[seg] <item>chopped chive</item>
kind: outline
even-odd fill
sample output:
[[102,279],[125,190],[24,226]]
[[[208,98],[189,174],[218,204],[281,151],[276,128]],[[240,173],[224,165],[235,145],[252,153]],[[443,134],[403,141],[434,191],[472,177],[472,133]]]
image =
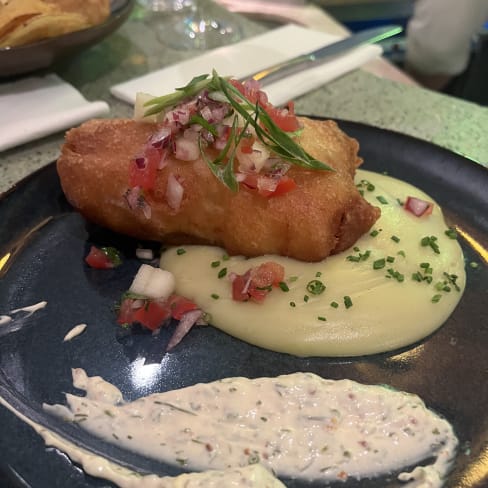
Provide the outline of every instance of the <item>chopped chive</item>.
[[336,302],[334,301],[330,303],[330,306],[334,308],[338,308],[339,306],[340,305]]
[[431,248],[436,254],[440,254],[440,250],[438,245],[436,241],[437,241],[437,237],[433,236],[426,236],[422,238],[420,242],[422,247],[431,247]]
[[229,255],[225,254],[222,256],[222,260],[225,261],[229,260],[230,259]]
[[438,303],[442,297],[442,295],[438,294],[437,294],[433,296],[431,300],[433,304],[434,303]]
[[445,231],[445,234],[448,238],[453,239],[457,239],[457,231],[453,228],[451,227]]
[[309,300],[309,296],[308,295],[304,295],[304,299],[303,297],[304,302],[308,302]]
[[213,261],[212,263],[211,261],[211,266],[212,268],[216,268],[216,267],[220,266],[220,261]]
[[353,306],[352,298],[351,300],[350,296],[344,296],[344,304],[347,310],[348,309]]
[[375,186],[372,183],[365,179],[362,179],[356,186],[361,194],[364,194],[363,188],[366,188],[367,191],[371,192],[375,190]]
[[371,252],[370,250],[367,250],[363,253],[361,253],[359,248],[358,247],[354,247],[354,251],[358,253],[357,255],[351,255],[346,257],[346,260],[353,262],[358,262],[367,260],[370,256]]
[[284,282],[279,282],[279,286],[282,291],[284,292],[288,292],[289,290],[289,289],[288,285]]
[[319,316],[316,318],[320,321],[326,321],[326,318],[323,316]]
[[406,255],[405,251],[401,250],[397,252],[397,255],[399,255],[405,258],[406,256]]
[[296,303],[293,301],[292,300],[289,304],[292,308],[296,307]]
[[324,292],[326,288],[326,286],[319,280],[311,280],[307,285],[307,291],[314,295],[318,295]]
[[396,259],[392,256],[387,256],[386,261],[389,263],[393,263],[395,260]]
[[454,274],[449,274],[445,272],[443,274],[446,278],[447,282],[453,286],[458,292],[460,291],[460,287],[456,283],[458,276]]
[[412,279],[415,281],[422,282],[423,278],[421,273],[420,272],[416,272],[412,274]]
[[178,254],[176,255],[181,255],[186,253],[186,250],[183,248],[178,248],[176,252]]
[[212,292],[211,297],[216,300],[220,298],[218,294],[213,293]]
[[347,260],[353,262],[360,262],[360,258],[359,256],[355,256],[351,255],[346,257]]
[[392,240],[397,243],[398,243],[400,242],[400,238],[395,235],[393,235],[391,236],[391,240]]
[[[435,284],[435,289],[438,291],[450,291],[450,289],[446,284],[446,283],[441,281]],[[447,286],[447,290],[446,288]]]
[[388,275],[385,276],[389,278],[394,278],[395,280],[399,282],[403,282],[404,280],[404,275],[396,271],[392,268],[389,268],[387,271]]
[[319,278],[320,277],[322,276],[322,272],[318,271],[317,273],[316,271],[315,277]]
[[362,254],[360,254],[360,259],[363,261],[369,258],[369,257],[371,253],[371,252],[372,251],[368,250],[366,251]]
[[380,231],[375,229],[374,230],[370,232],[370,236],[372,237],[376,237],[379,233]]
[[384,268],[384,267],[386,263],[384,257],[373,262],[373,269],[375,269],[375,270]]
[[227,272],[227,268],[223,268],[219,271],[218,276],[219,280],[220,279],[226,276]]
[[380,203],[384,205],[387,204],[388,204],[388,202],[385,197],[384,197],[380,195],[379,194],[376,198]]

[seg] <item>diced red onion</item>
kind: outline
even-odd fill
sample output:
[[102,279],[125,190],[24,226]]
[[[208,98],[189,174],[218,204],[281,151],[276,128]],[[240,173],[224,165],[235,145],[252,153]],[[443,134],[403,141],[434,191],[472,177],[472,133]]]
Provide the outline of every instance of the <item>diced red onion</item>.
[[167,155],[168,157],[168,149],[166,149],[162,151],[162,152],[160,160],[158,164],[158,169],[160,170],[167,166],[168,162]]
[[212,111],[208,105],[206,106],[204,106],[200,111],[200,115],[207,121],[211,123],[213,120],[213,116]]
[[138,309],[144,306],[145,302],[143,299],[136,299],[132,302],[131,307],[133,309]]
[[169,127],[163,127],[151,136],[148,142],[151,146],[158,149],[168,147],[171,135],[171,131]]
[[175,141],[175,147],[174,149],[175,157],[183,161],[193,161],[199,158],[200,152],[199,147],[197,141],[192,140],[181,137]]
[[183,135],[185,139],[197,142],[199,137],[199,131],[202,127],[196,124],[195,124],[190,127],[184,130]]
[[277,189],[279,179],[264,176],[260,176],[258,179],[257,184],[258,190],[269,192],[273,192]]
[[251,91],[252,90],[256,90],[256,91],[260,90],[261,86],[260,82],[254,79],[255,78],[250,78],[244,82],[244,86],[247,90]]
[[221,104],[212,109],[212,113],[214,121],[220,123],[224,119],[228,112],[228,106],[223,104]]
[[142,156],[139,156],[134,159],[136,165],[138,169],[143,169],[146,167],[147,163],[147,158]]
[[168,177],[167,183],[166,194],[166,199],[168,204],[173,210],[178,211],[181,205],[182,200],[184,192],[184,188],[173,173],[170,173]]
[[166,351],[169,351],[175,347],[188,333],[191,329],[202,316],[203,312],[198,309],[194,310],[190,310],[183,315],[172,336],[167,346]]
[[405,209],[413,214],[418,217],[419,217],[425,214],[429,214],[432,212],[433,204],[430,202],[420,199],[416,197],[409,196],[406,200],[404,206]]
[[146,219],[148,220],[151,218],[152,212],[150,205],[148,204],[144,201],[142,204],[142,211]]
[[141,194],[141,187],[137,186],[130,189],[126,192],[124,196],[130,209],[134,210],[138,207],[140,192]]
[[252,276],[250,274],[243,288],[241,293],[243,294],[247,294],[249,290],[250,285],[252,280]]
[[246,178],[246,174],[244,173],[239,172],[235,174],[236,180],[239,183],[243,182]]

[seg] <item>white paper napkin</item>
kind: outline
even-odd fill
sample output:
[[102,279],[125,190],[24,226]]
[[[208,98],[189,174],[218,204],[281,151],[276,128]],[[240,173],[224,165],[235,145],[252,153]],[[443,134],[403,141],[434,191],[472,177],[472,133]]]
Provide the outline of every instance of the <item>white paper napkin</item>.
[[50,74],[44,77],[31,77],[8,83],[0,84],[0,152],[19,145],[74,126],[88,119],[106,114],[110,111],[107,103],[101,101],[89,102],[71,85],[61,79],[56,75]]
[[[241,78],[275,64],[339,40],[340,37],[290,24],[235,44],[215,49],[199,56],[114,86],[110,89],[113,95],[133,105],[137,93],[142,92],[157,96],[172,92],[175,88],[183,85],[190,81],[192,77],[210,72],[215,68],[220,75]],[[279,106],[344,74],[381,55],[382,49],[377,45],[363,45],[334,58],[324,64],[267,85],[265,89],[271,102]]]

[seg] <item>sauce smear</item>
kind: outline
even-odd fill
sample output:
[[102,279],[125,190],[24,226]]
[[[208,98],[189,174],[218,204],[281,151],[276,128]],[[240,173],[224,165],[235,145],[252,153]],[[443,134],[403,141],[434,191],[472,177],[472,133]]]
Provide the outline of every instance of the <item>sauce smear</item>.
[[458,441],[449,423],[428,409],[419,397],[380,386],[365,385],[349,380],[327,380],[310,373],[298,373],[269,378],[250,379],[237,377],[155,394],[126,403],[117,388],[99,377],[88,377],[82,369],[74,369],[73,374],[75,387],[86,390],[86,397],[66,394],[68,407],[62,405],[44,406],[48,411],[79,424],[83,428],[107,441],[163,462],[182,466],[186,469],[200,471],[211,469],[221,470],[259,464],[282,477],[328,481],[373,477],[398,471],[434,457],[436,461],[426,466],[417,466],[412,472],[399,474],[399,479],[412,482],[414,486],[441,486],[455,452]]

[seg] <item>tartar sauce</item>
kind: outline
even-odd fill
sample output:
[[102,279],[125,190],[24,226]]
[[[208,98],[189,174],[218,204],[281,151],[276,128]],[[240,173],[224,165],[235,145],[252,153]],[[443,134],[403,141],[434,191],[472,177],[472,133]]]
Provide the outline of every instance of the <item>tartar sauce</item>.
[[298,373],[269,378],[250,379],[237,377],[155,394],[125,403],[118,388],[99,377],[88,377],[82,369],[73,369],[74,386],[86,390],[86,397],[66,394],[67,405],[44,405],[47,410],[68,420],[79,423],[80,427],[105,440],[154,459],[196,471],[229,469],[259,464],[282,477],[329,481],[371,477],[398,471],[435,456],[435,462],[426,466],[417,466],[413,471],[401,473],[399,479],[412,482],[410,486],[441,487],[456,450],[457,439],[449,423],[428,409],[418,396],[375,385],[365,385],[349,380],[327,380],[310,373]]

